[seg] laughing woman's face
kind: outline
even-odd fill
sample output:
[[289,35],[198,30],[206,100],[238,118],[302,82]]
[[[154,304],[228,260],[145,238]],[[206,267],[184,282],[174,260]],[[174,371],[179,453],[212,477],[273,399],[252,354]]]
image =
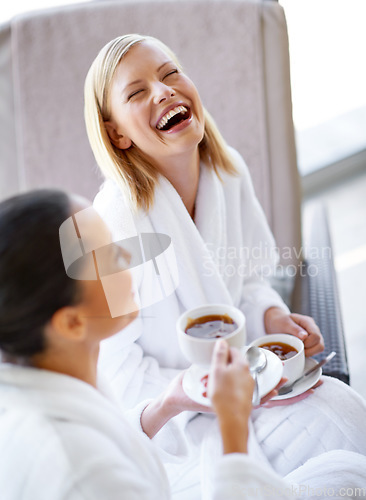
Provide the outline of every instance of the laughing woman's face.
[[197,150],[204,133],[204,116],[202,104],[197,90],[193,83],[181,70],[177,65],[158,45],[150,41],[143,41],[132,47],[119,64],[113,79],[111,91],[111,104],[112,114],[111,119],[105,124],[112,143],[120,149],[128,149],[132,144],[136,146],[156,164],[165,164],[167,158]]

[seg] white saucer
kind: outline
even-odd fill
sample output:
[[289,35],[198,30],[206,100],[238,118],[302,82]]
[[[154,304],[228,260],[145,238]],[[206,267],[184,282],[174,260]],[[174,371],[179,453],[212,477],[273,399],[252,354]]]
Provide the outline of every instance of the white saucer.
[[[294,386],[293,390],[290,393],[280,396],[273,397],[272,400],[282,400],[292,398],[297,396],[303,393],[315,385],[319,380],[322,374],[322,369],[321,367],[317,370],[316,370]],[[313,367],[317,362],[314,358],[305,358],[305,366],[304,371],[305,371]]]
[[[185,392],[192,400],[204,406],[211,407],[210,399],[202,394],[207,391],[207,389],[202,381],[202,378],[209,374],[210,366],[192,365],[186,372],[183,378],[182,385]],[[258,383],[259,393],[261,398],[270,392],[278,384],[282,377],[283,367],[281,360],[273,353],[264,349],[263,350],[267,358],[267,364],[264,370],[258,374]],[[249,348],[247,347],[242,350],[245,351]]]

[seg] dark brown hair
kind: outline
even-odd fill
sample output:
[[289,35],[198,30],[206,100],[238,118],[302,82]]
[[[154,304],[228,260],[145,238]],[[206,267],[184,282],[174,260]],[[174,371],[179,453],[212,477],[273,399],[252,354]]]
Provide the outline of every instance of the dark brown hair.
[[65,306],[77,303],[79,295],[78,283],[67,276],[62,258],[59,237],[59,227],[70,215],[70,199],[65,193],[55,190],[37,190],[10,198],[0,203],[0,350],[12,356],[27,358],[45,349],[44,328],[57,310]]

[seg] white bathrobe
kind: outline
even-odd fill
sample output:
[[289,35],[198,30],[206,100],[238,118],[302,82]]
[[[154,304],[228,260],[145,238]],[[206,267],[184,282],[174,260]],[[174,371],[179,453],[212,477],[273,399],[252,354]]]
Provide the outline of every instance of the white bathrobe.
[[[105,182],[95,199],[94,206],[109,226],[115,241],[146,233],[162,233],[171,237],[177,263],[179,281],[172,273],[174,283],[180,283],[174,292],[162,298],[159,280],[154,280],[150,269],[147,281],[137,272],[137,288],[142,298],[153,305],[143,308],[138,319],[122,332],[102,343],[100,366],[103,372],[112,382],[117,395],[128,407],[132,407],[142,399],[159,393],[177,371],[188,366],[178,346],[175,325],[178,316],[185,310],[206,303],[228,303],[240,308],[246,316],[248,342],[253,338],[264,334],[263,313],[268,307],[275,306],[288,310],[280,297],[269,285],[265,278],[273,271],[276,263],[275,243],[255,194],[247,167],[238,153],[231,149],[240,176],[222,175],[222,183],[212,170],[201,164],[194,224],[175,188],[162,176],[155,192],[155,203],[149,213],[131,211],[119,188],[111,181]],[[273,467],[282,477],[294,471],[308,460],[325,452],[337,449],[366,454],[366,407],[364,401],[346,385],[326,377],[323,386],[304,401],[284,407],[271,409],[263,408],[254,411],[250,436],[250,454]],[[189,421],[182,415],[177,419],[181,425],[182,440],[187,439],[186,465],[191,460],[192,484],[200,480],[192,473],[198,470],[198,463],[192,459],[208,447],[204,445],[210,417],[202,415]],[[167,433],[165,440],[162,432],[159,445],[170,452],[171,462],[182,456]],[[174,481],[179,471],[168,459],[164,459],[171,480]],[[213,460],[213,454],[207,454],[201,462]],[[160,275],[165,276],[166,270],[160,268]],[[195,498],[193,492],[189,498]]]
[[[0,500],[163,500],[171,498],[167,477],[153,446],[141,428],[137,430],[129,424],[112,401],[91,386],[75,378],[49,371],[0,363]],[[215,472],[214,499],[242,499],[243,491],[249,489],[254,492],[265,488],[284,489],[290,486],[269,470],[242,454],[233,454],[222,457]],[[139,418],[134,414],[134,425],[139,426]],[[254,494],[244,498],[256,498]]]
[[110,227],[114,241],[121,241],[143,233],[159,233],[167,235],[171,238],[178,269],[178,286],[174,292],[164,297],[159,282],[165,271],[161,265],[159,278],[154,279],[154,272],[146,265],[142,272],[137,273],[138,291],[144,305],[157,300],[148,307],[143,307],[139,318],[119,335],[102,343],[101,365],[111,380],[119,379],[118,394],[131,406],[144,397],[150,397],[160,392],[172,375],[172,370],[187,368],[189,364],[179,349],[175,324],[178,317],[185,310],[207,303],[221,303],[232,304],[245,312],[248,340],[264,334],[263,313],[268,307],[277,306],[289,311],[282,300],[263,277],[271,274],[274,270],[277,259],[274,240],[254,191],[248,170],[240,156],[235,150],[231,150],[240,176],[223,175],[223,184],[210,168],[201,165],[194,224],[179,195],[166,178],[160,176],[160,182],[156,189],[154,206],[148,214],[141,210],[137,215],[131,211],[119,188],[111,181],[106,182],[94,200],[94,207]]

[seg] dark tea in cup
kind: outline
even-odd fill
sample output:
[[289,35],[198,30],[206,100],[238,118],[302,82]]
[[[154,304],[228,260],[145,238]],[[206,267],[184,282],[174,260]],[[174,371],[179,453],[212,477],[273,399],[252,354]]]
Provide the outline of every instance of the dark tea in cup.
[[220,314],[208,315],[192,319],[188,317],[185,333],[191,336],[195,337],[211,339],[224,337],[236,330],[238,326],[230,316],[226,314],[219,315]]
[[281,360],[286,360],[291,358],[295,356],[298,352],[294,347],[285,343],[279,342],[271,342],[269,343],[265,343],[260,345],[261,348],[266,349],[272,352],[278,356]]

